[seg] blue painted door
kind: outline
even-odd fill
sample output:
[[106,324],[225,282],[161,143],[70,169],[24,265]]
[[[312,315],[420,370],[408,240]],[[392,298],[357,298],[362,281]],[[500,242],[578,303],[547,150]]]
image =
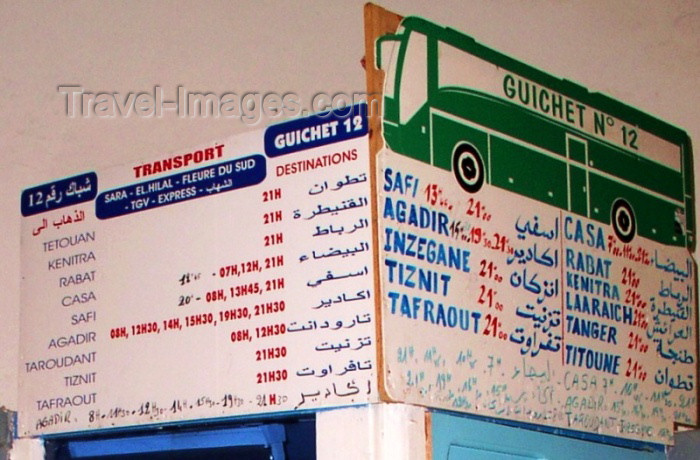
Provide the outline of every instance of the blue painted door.
[[608,444],[601,436],[600,442],[590,440],[580,439],[513,426],[508,426],[456,415],[439,412],[431,412],[432,460],[525,460],[530,459],[553,460],[590,460],[594,459],[615,460],[665,460],[664,446],[619,441],[627,447]]

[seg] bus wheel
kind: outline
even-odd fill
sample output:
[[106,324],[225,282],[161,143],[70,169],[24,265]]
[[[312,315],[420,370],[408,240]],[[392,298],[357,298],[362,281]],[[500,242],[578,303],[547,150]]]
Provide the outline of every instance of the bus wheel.
[[452,168],[458,183],[464,190],[470,193],[474,193],[480,190],[484,182],[484,167],[483,162],[479,153],[471,144],[462,143],[457,145],[453,153]]
[[614,202],[612,208],[611,217],[613,229],[618,238],[625,243],[629,243],[634,238],[636,231],[636,224],[633,210],[629,203],[623,199],[619,199]]

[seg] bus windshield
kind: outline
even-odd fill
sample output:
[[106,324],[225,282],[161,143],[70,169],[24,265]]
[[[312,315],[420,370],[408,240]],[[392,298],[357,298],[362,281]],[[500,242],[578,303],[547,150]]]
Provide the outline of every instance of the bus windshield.
[[[501,90],[501,72],[497,66],[483,61],[472,55],[442,41],[438,41],[438,88],[475,88],[481,91],[492,94],[498,94]],[[464,68],[479,69],[479,72],[465,72]]]
[[[401,73],[399,77],[401,81],[399,89],[400,108],[399,117],[400,123],[405,123],[410,120],[415,113],[424,105],[427,99],[427,68],[426,64],[427,60],[427,38],[424,34],[412,31],[407,38],[407,44],[403,58]],[[410,74],[410,78],[405,77]]]

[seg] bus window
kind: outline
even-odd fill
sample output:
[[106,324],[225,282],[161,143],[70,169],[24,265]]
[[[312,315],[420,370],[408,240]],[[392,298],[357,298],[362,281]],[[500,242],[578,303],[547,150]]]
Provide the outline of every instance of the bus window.
[[[470,88],[492,94],[499,94],[501,90],[500,83],[502,80],[502,76],[497,66],[487,63],[464,51],[440,41],[438,43],[438,88]],[[478,72],[465,72],[464,69],[478,69]]]
[[412,31],[407,38],[407,45],[401,70],[399,92],[400,106],[399,121],[403,124],[407,123],[411,118],[425,103],[427,99],[427,39],[425,35]]

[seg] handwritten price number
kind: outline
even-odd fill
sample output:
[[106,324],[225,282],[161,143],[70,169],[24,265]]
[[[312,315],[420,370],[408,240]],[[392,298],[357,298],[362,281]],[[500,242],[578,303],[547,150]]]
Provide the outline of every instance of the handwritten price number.
[[183,307],[189,305],[193,300],[197,301],[201,299],[200,298],[193,295],[180,295],[179,298],[178,302],[178,306]]
[[490,213],[486,212],[486,207],[482,204],[480,200],[470,197],[467,203],[467,209],[466,213],[468,216],[488,222],[490,221],[492,217]]
[[625,294],[625,303],[634,307],[641,309],[645,309],[648,303],[642,299],[641,295],[637,292],[631,289],[626,289]]
[[622,284],[629,286],[636,289],[639,286],[640,280],[635,271],[630,268],[624,267],[622,271]]
[[479,227],[471,227],[469,232],[468,233],[468,237],[467,242],[472,242],[476,244],[479,244],[485,236],[485,232]]
[[487,248],[499,251],[504,253],[513,254],[513,248],[509,244],[509,239],[504,235],[498,233],[494,233],[493,239],[486,239],[484,242],[484,246]]
[[256,397],[257,405],[260,407],[270,406],[274,406],[284,404],[287,400],[287,396],[283,395],[275,394],[258,394]]
[[633,322],[632,325],[640,328],[641,329],[646,330],[648,326],[648,322],[646,319],[646,315],[635,309],[634,312]]
[[641,336],[640,336],[635,332],[630,332],[629,335],[628,349],[630,349],[644,353],[648,352],[649,345],[643,341]]
[[236,407],[240,406],[243,402],[244,401],[240,398],[231,394],[225,394],[222,399],[222,403],[223,407],[232,407],[236,406]]
[[180,277],[178,281],[181,286],[200,279],[201,275],[200,273],[185,273]]
[[478,299],[478,303],[482,305],[487,304],[489,308],[495,308],[496,310],[503,311],[503,304],[494,300],[494,298],[497,293],[498,292],[491,288],[487,289],[485,285],[480,285],[480,293]]
[[453,207],[449,200],[444,196],[443,191],[438,184],[428,184],[424,190],[426,197],[426,202],[432,206],[436,206],[451,210]]
[[507,340],[508,334],[501,330],[502,324],[498,317],[494,315],[487,314],[485,318],[486,322],[486,327],[484,328],[483,335],[489,335],[493,337],[498,338],[502,340]]
[[509,243],[508,237],[499,233],[494,233],[491,238],[481,227],[468,225],[466,229],[463,223],[458,221],[452,221],[449,226],[451,236],[455,239],[467,243],[481,244],[483,247],[507,254],[513,254],[514,249]]
[[633,379],[638,380],[645,381],[647,377],[647,373],[644,369],[642,365],[628,357],[627,362],[627,368],[625,372],[625,376]]
[[463,223],[460,221],[453,220],[449,226],[450,233],[453,238],[468,243],[473,242],[471,243],[479,244],[485,237],[485,232],[479,227],[469,225],[466,229]]
[[501,275],[497,273],[497,267],[493,261],[489,261],[485,259],[482,259],[479,264],[480,267],[479,276],[484,278],[491,279],[495,281],[500,283],[503,279]]
[[449,225],[450,235],[452,237],[455,239],[465,241],[465,235],[463,235],[464,231],[464,226],[461,221],[452,220]]

